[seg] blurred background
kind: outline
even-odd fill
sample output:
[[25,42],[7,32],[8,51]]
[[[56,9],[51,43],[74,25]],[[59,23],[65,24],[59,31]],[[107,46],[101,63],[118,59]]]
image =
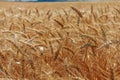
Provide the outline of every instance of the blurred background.
[[22,1],[35,2],[33,1],[38,2],[67,2],[65,1],[70,2],[75,2],[80,1],[80,2],[93,1],[120,1],[120,0],[0,0],[1,1]]

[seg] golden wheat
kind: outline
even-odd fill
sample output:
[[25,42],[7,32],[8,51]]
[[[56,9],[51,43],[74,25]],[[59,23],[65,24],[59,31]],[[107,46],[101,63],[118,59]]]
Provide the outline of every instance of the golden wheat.
[[[11,7],[0,6],[0,79],[25,80],[64,80],[120,80],[120,59],[119,61],[120,55],[120,23],[119,25],[120,19],[120,11],[118,3],[72,3],[74,4],[78,4],[81,6],[75,6],[70,3],[66,3],[67,7],[64,7],[59,4],[65,4],[63,3],[55,3],[58,4],[54,8],[50,5],[42,7],[42,4],[38,6],[37,5],[32,7],[23,5],[24,6],[9,6]],[[3,3],[6,4],[12,4],[8,3]],[[87,6],[84,4],[88,4]],[[34,3],[31,4],[35,5]],[[45,4],[47,3],[42,3]],[[61,7],[56,7],[59,6]]]

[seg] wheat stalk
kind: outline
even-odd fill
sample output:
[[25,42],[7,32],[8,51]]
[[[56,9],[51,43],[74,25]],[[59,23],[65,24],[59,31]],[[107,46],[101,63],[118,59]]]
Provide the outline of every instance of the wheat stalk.
[[83,16],[79,10],[74,7],[71,7],[71,9],[75,11],[79,16],[81,19]]

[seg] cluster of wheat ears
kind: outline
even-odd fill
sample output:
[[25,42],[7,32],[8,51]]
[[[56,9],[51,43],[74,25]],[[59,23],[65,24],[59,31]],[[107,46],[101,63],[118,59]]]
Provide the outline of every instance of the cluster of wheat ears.
[[120,80],[120,9],[119,5],[112,6],[108,4],[104,6],[98,6],[90,5],[86,7],[82,8],[71,6],[67,8],[61,8],[47,9],[36,7],[32,8],[18,7],[0,7],[0,78],[3,78],[13,80]]

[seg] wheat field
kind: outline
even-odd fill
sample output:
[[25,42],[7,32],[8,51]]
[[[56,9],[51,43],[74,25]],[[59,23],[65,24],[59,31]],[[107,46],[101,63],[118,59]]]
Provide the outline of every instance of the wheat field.
[[0,80],[120,80],[120,7],[119,2],[89,3],[13,3],[1,2],[0,5]]

